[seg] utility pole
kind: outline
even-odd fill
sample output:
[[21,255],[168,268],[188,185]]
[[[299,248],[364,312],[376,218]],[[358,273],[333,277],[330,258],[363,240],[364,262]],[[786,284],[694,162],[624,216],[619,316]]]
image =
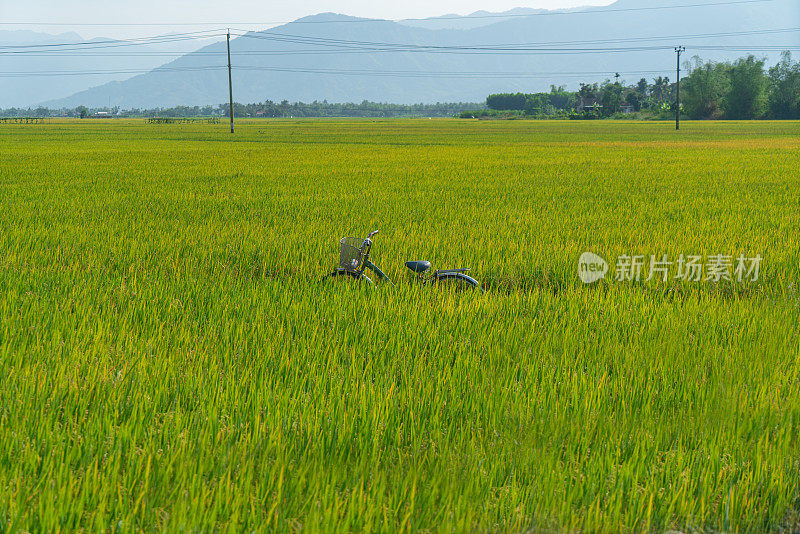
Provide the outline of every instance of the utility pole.
[[681,52],[685,51],[685,47],[681,46],[674,47],[677,56],[676,79],[676,105],[675,112],[676,130],[679,130],[680,101],[680,58]]
[[227,50],[228,66],[229,88],[229,105],[230,127],[231,134],[235,133],[234,132],[234,106],[232,92],[232,82],[231,67],[230,44],[230,31],[228,28],[227,39]]

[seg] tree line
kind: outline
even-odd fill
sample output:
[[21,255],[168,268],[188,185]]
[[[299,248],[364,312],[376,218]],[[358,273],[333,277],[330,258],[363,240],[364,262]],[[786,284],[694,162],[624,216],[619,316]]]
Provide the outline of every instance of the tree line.
[[[452,103],[416,104],[406,105],[363,101],[359,103],[330,103],[326,101],[306,103],[300,102],[291,103],[285,99],[279,103],[268,100],[262,103],[247,104],[245,105],[234,103],[234,115],[241,117],[351,117],[374,118],[405,117],[451,117],[458,114],[467,109],[473,109],[480,104],[457,102]],[[221,109],[224,116],[228,116],[229,104],[222,104]]]
[[[351,117],[374,118],[405,117],[452,117],[468,109],[482,108],[483,104],[473,103],[445,103],[404,105],[363,101],[359,103],[299,102],[290,103],[287,99],[277,103],[270,100],[260,103],[244,104],[234,103],[234,113],[235,117],[270,118],[307,117]],[[89,108],[82,106],[71,108],[52,109],[45,107],[0,109],[0,116],[13,117],[62,117],[85,118],[94,116],[97,112],[104,112],[119,118],[142,118],[165,117],[173,118],[228,117],[229,104],[225,103],[217,106],[179,106],[166,108],[134,109],[123,110],[118,107],[109,107]]]
[[764,61],[751,55],[732,62],[704,62],[697,56],[686,66],[690,74],[681,82],[682,96],[682,110],[688,117],[696,119],[800,119],[800,62],[793,62],[789,51],[782,53],[780,62],[766,70]]
[[[779,62],[769,69],[765,69],[765,61],[751,55],[732,62],[703,62],[698,56],[683,65],[688,74],[681,81],[681,112],[692,119],[800,119],[800,62],[793,62],[789,51],[783,53]],[[461,113],[461,117],[488,116],[517,116],[587,118],[610,117],[632,113],[645,117],[667,118],[674,114],[676,84],[667,77],[658,76],[650,82],[643,77],[633,86],[607,80],[602,83],[581,83],[578,91],[570,92],[561,87],[551,86],[550,92],[536,93],[505,93],[489,95],[486,99],[487,110]]]
[[[551,86],[550,92],[534,93],[505,93],[489,95],[486,100],[487,109],[497,112],[514,112],[518,115],[539,116],[566,116],[570,118],[591,118],[610,117],[623,112],[637,112],[648,110],[654,113],[664,113],[669,111],[675,84],[670,84],[669,78],[660,76],[653,80],[652,84],[643,78],[633,85],[626,86],[618,81],[612,82],[608,80],[602,83],[581,83],[578,91],[568,91],[562,86]],[[481,115],[499,115],[490,111]]]

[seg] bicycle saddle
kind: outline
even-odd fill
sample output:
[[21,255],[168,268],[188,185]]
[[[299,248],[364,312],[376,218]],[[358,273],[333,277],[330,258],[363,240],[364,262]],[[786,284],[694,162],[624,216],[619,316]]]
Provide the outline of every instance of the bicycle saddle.
[[431,265],[430,261],[409,261],[405,263],[407,268],[417,273],[423,273],[429,269],[430,269]]

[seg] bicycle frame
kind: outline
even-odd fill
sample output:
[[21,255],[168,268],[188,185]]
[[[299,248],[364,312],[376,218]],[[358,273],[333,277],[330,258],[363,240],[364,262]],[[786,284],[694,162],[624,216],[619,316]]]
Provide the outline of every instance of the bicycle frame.
[[374,264],[369,260],[369,253],[371,249],[372,244],[370,239],[368,237],[367,242],[367,249],[364,254],[364,258],[363,263],[361,268],[358,272],[359,276],[363,276],[365,269],[369,269],[375,273],[378,279],[387,281],[390,285],[394,285],[389,277],[384,273]]

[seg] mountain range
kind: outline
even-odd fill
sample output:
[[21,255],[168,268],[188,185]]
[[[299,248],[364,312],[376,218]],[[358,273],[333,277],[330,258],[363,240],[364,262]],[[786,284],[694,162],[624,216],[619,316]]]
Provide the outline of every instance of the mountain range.
[[[675,79],[675,45],[685,45],[687,59],[696,54],[704,59],[727,60],[752,53],[773,63],[783,47],[800,51],[800,3],[796,0],[730,1],[703,1],[704,5],[688,0],[619,0],[608,6],[555,11],[520,9],[502,13],[477,12],[467,16],[449,15],[421,20],[385,21],[328,13],[306,17],[281,26],[260,31],[236,32],[231,38],[234,100],[245,103],[269,100],[355,102],[365,100],[400,103],[459,101],[482,101],[489,92],[545,91],[553,84],[575,89],[580,82],[593,82],[611,78],[617,72],[629,83],[662,75]],[[60,79],[48,88],[46,97],[30,87],[43,83],[41,78],[10,78],[26,85],[25,98],[16,89],[14,99],[7,98],[8,84],[0,85],[0,106],[44,103],[47,107],[118,106],[126,109],[194,105],[219,104],[228,100],[227,54],[224,39],[166,62],[151,71],[122,80],[107,81],[78,91]],[[116,58],[116,66],[128,68],[135,58],[143,66],[159,57],[148,55],[134,58]],[[535,53],[514,51],[520,47],[540,49]],[[69,57],[84,61],[84,70],[94,58]],[[100,63],[91,63],[91,69],[104,70]],[[165,45],[151,45],[162,52]]]

